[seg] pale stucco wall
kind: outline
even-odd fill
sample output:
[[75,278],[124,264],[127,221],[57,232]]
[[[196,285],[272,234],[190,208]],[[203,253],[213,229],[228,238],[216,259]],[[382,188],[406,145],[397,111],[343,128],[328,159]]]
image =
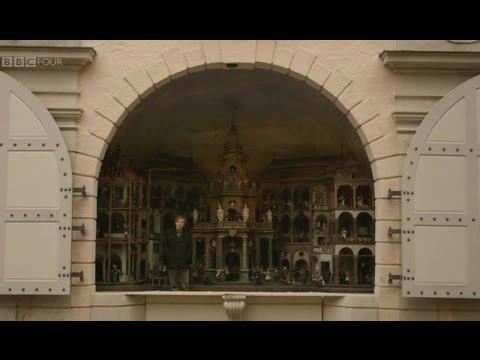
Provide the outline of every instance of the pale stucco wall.
[[[178,76],[188,76],[188,72],[228,62],[240,62],[247,68],[256,65],[287,73],[319,89],[319,96],[328,96],[345,113],[356,128],[371,162],[375,182],[376,244],[375,293],[370,295],[346,295],[340,298],[276,297],[247,296],[244,318],[248,320],[319,320],[409,320],[478,319],[480,312],[480,301],[415,299],[401,298],[398,281],[388,285],[388,272],[400,274],[400,240],[396,237],[388,238],[387,228],[400,228],[400,200],[386,200],[388,188],[399,189],[403,160],[413,133],[399,133],[392,115],[398,108],[398,93],[421,94],[433,92],[440,97],[465,79],[465,75],[397,76],[385,66],[379,56],[382,51],[405,45],[421,47],[420,43],[399,44],[395,41],[266,41],[81,41],[74,46],[93,47],[96,52],[95,60],[79,72],[78,79],[70,72],[31,72],[13,71],[9,72],[33,91],[48,87],[66,87],[78,92],[77,96],[67,98],[84,111],[77,121],[75,130],[62,130],[71,154],[75,185],[86,185],[89,196],[85,198],[74,198],[74,223],[84,223],[87,229],[86,236],[74,232],[72,247],[73,271],[84,270],[84,283],[74,279],[70,297],[36,296],[0,297],[0,319],[11,320],[61,319],[96,320],[227,319],[221,296],[129,296],[119,293],[94,293],[96,193],[97,179],[103,155],[117,127],[129,112],[151,91]],[[40,98],[47,106],[65,101],[65,95],[41,92]],[[416,104],[428,109],[432,104]]]

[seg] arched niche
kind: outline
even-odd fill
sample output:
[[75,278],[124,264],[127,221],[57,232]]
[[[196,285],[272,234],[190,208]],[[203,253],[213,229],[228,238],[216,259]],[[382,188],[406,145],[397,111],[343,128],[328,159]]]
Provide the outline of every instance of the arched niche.
[[371,208],[373,203],[372,200],[372,189],[370,185],[360,185],[356,187],[355,192],[355,202],[356,208]]
[[337,189],[337,208],[341,209],[346,208],[352,208],[353,206],[353,187],[350,185],[339,185]]
[[353,232],[354,220],[353,215],[349,212],[343,212],[339,215],[338,220],[338,227],[341,238],[345,240],[346,239],[350,238],[354,235]]
[[365,212],[362,212],[357,215],[356,222],[357,234],[357,238],[359,242],[368,242],[373,240],[374,234],[374,221],[371,215]]
[[305,214],[301,212],[301,213],[294,217],[294,235],[295,241],[302,242],[307,242],[309,241],[310,231],[310,219]]

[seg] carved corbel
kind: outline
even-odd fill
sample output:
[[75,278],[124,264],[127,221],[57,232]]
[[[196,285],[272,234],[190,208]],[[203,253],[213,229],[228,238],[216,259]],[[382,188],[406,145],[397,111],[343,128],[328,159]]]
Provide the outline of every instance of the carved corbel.
[[225,309],[229,320],[236,321],[242,320],[243,313],[246,303],[245,304],[246,295],[241,295],[231,294],[229,295],[224,295],[223,297],[224,303],[223,301],[223,306]]

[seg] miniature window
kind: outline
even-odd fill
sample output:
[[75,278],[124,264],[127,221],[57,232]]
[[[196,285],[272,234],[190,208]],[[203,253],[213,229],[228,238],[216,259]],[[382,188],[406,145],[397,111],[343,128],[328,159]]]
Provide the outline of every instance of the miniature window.
[[337,207],[340,208],[352,208],[353,206],[353,190],[352,186],[348,185],[342,185],[338,187],[337,192]]
[[356,188],[355,195],[356,207],[359,208],[370,208],[372,203],[372,191],[370,186],[366,185],[360,185]]

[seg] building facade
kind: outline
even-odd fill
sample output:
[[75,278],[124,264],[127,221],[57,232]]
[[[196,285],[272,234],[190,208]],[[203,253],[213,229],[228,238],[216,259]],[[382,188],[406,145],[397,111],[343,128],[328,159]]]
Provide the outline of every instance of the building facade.
[[[15,320],[477,320],[480,316],[478,265],[479,175],[480,41],[386,41],[24,41],[0,41],[0,167],[5,169],[0,176],[0,320]],[[186,293],[162,288],[162,236],[178,214],[186,215],[193,239],[192,270],[197,277],[199,267],[207,280]],[[253,287],[254,274],[259,269],[268,275],[263,286]],[[289,270],[286,284],[271,280],[281,269]]]

